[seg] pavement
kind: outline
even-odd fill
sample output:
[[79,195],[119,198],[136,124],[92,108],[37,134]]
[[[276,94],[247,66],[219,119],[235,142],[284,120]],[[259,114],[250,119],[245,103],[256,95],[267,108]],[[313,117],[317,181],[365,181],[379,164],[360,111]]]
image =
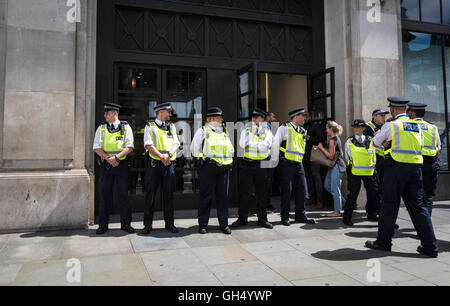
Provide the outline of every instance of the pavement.
[[[392,253],[365,249],[364,241],[376,239],[377,223],[365,221],[363,210],[355,213],[355,227],[346,227],[342,222],[342,218],[324,218],[325,211],[309,211],[308,216],[317,219],[316,225],[293,224],[289,227],[281,226],[279,213],[270,214],[268,219],[276,225],[273,230],[256,227],[256,216],[251,216],[249,226],[233,230],[232,236],[220,233],[214,210],[210,220],[209,233],[205,235],[198,234],[196,211],[177,211],[175,224],[180,230],[180,234],[173,234],[166,231],[160,215],[153,225],[154,231],[148,236],[140,236],[142,215],[136,214],[132,225],[138,230],[136,234],[127,234],[121,231],[119,223],[110,224],[110,230],[103,236],[95,236],[96,225],[84,230],[68,230],[48,232],[32,232],[0,235],[0,286],[29,285],[86,286],[93,285],[196,286],[343,286],[382,285],[421,286],[450,285],[450,202],[436,202],[432,217],[440,251],[438,259],[427,258],[415,251],[419,243],[406,209],[401,207],[398,222],[400,228],[394,236]],[[230,224],[235,220],[237,210],[230,209]]]

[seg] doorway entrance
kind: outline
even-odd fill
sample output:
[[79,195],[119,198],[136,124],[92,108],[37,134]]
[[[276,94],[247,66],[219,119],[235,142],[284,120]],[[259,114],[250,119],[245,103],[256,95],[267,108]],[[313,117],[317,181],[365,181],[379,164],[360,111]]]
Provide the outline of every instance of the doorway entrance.
[[[144,175],[145,165],[144,130],[149,121],[155,119],[156,115],[153,109],[157,104],[168,102],[172,103],[176,116],[172,116],[172,121],[177,127],[177,132],[181,145],[177,153],[176,172],[174,183],[175,187],[174,201],[177,209],[183,209],[190,208],[198,202],[198,185],[196,181],[196,172],[192,158],[183,155],[184,145],[191,142],[185,137],[193,137],[188,132],[194,130],[194,122],[195,118],[201,119],[206,107],[206,74],[204,70],[179,67],[148,65],[137,65],[125,63],[116,63],[114,69],[115,74],[114,83],[114,93],[115,99],[122,107],[119,117],[121,121],[127,121],[133,130],[135,149],[127,158],[130,170],[128,187],[130,200],[133,207],[133,212],[143,212],[145,203]],[[117,196],[115,194],[112,212],[118,212]],[[161,209],[161,194],[160,190],[155,209]]]

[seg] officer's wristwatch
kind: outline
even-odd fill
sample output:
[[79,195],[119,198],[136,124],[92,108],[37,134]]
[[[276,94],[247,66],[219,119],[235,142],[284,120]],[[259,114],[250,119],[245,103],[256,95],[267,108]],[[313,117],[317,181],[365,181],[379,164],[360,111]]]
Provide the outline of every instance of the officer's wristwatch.
[[173,155],[169,152],[168,154],[170,159],[171,158],[172,158]]
[[120,161],[118,157],[116,156],[115,155],[115,159],[118,163]]

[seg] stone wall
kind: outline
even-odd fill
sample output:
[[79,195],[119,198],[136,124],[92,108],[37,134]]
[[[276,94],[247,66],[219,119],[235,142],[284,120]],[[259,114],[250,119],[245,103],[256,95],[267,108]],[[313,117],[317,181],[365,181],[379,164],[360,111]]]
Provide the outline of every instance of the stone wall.
[[72,23],[67,20],[67,0],[0,0],[0,51],[0,143],[0,231],[5,231],[59,227],[83,227],[87,225],[90,195],[89,188],[90,181],[86,166],[86,106],[91,107],[86,101],[87,94],[86,83],[89,67],[87,49],[87,14],[88,0],[81,1],[82,23]]

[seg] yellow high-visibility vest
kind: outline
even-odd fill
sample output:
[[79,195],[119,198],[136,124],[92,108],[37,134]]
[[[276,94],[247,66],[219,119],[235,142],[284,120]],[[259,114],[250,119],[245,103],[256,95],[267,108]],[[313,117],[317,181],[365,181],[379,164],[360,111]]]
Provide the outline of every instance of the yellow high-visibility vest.
[[425,156],[435,157],[438,153],[438,128],[434,125],[421,119],[415,119],[414,121],[418,122],[421,128],[423,135],[423,147],[422,154]]
[[[129,127],[126,123],[122,126],[125,128],[119,129],[116,133],[111,133],[108,131],[107,124],[100,125],[100,135],[99,144],[102,149],[110,156],[115,156],[122,152],[125,147],[126,143],[126,135],[128,131]],[[125,156],[118,160],[123,160],[127,157]]]
[[[377,155],[381,157],[384,157],[385,153],[385,148],[383,146],[377,147],[375,145],[375,150]],[[376,127],[375,124],[371,121],[366,124],[371,128],[375,135],[375,131]]]
[[204,138],[203,151],[199,154],[199,158],[201,158],[204,160],[207,158],[213,160],[219,164],[224,166],[232,164],[233,160],[234,149],[228,135],[225,131],[218,133],[208,126],[203,127],[204,134]]
[[300,163],[302,163],[305,152],[306,143],[304,139],[305,130],[300,127],[301,133],[296,130],[291,123],[286,124],[287,130],[286,148],[280,147],[280,151],[284,152],[284,157],[288,160]]
[[[171,135],[171,126],[169,126],[167,130],[161,128],[153,121],[148,124],[150,131],[153,144],[158,151],[162,154],[168,154],[173,147],[174,142],[174,138],[176,135]],[[149,152],[150,157],[156,160],[160,160],[160,158],[154,155]],[[176,158],[176,153],[174,153],[170,159],[173,162]]]
[[402,116],[391,122],[391,130],[392,140],[391,149],[389,150],[392,157],[395,161],[402,163],[419,164],[423,163],[422,149],[423,145],[423,135],[419,124],[413,120],[406,116]]
[[376,157],[375,148],[371,138],[368,137],[370,144],[368,148],[365,146],[359,146],[355,145],[353,136],[346,141],[347,150],[349,158],[348,165],[351,165],[351,171],[353,175],[360,176],[371,176],[374,174],[376,162]]
[[[245,149],[244,157],[248,159],[260,161],[261,160],[265,160],[269,157],[270,151],[270,147],[264,148],[257,147],[259,142],[264,140],[268,137],[269,133],[269,129],[263,128],[263,133],[260,135],[255,134],[251,140],[250,139],[249,144]],[[251,132],[250,128],[246,128],[246,135],[248,136]]]

